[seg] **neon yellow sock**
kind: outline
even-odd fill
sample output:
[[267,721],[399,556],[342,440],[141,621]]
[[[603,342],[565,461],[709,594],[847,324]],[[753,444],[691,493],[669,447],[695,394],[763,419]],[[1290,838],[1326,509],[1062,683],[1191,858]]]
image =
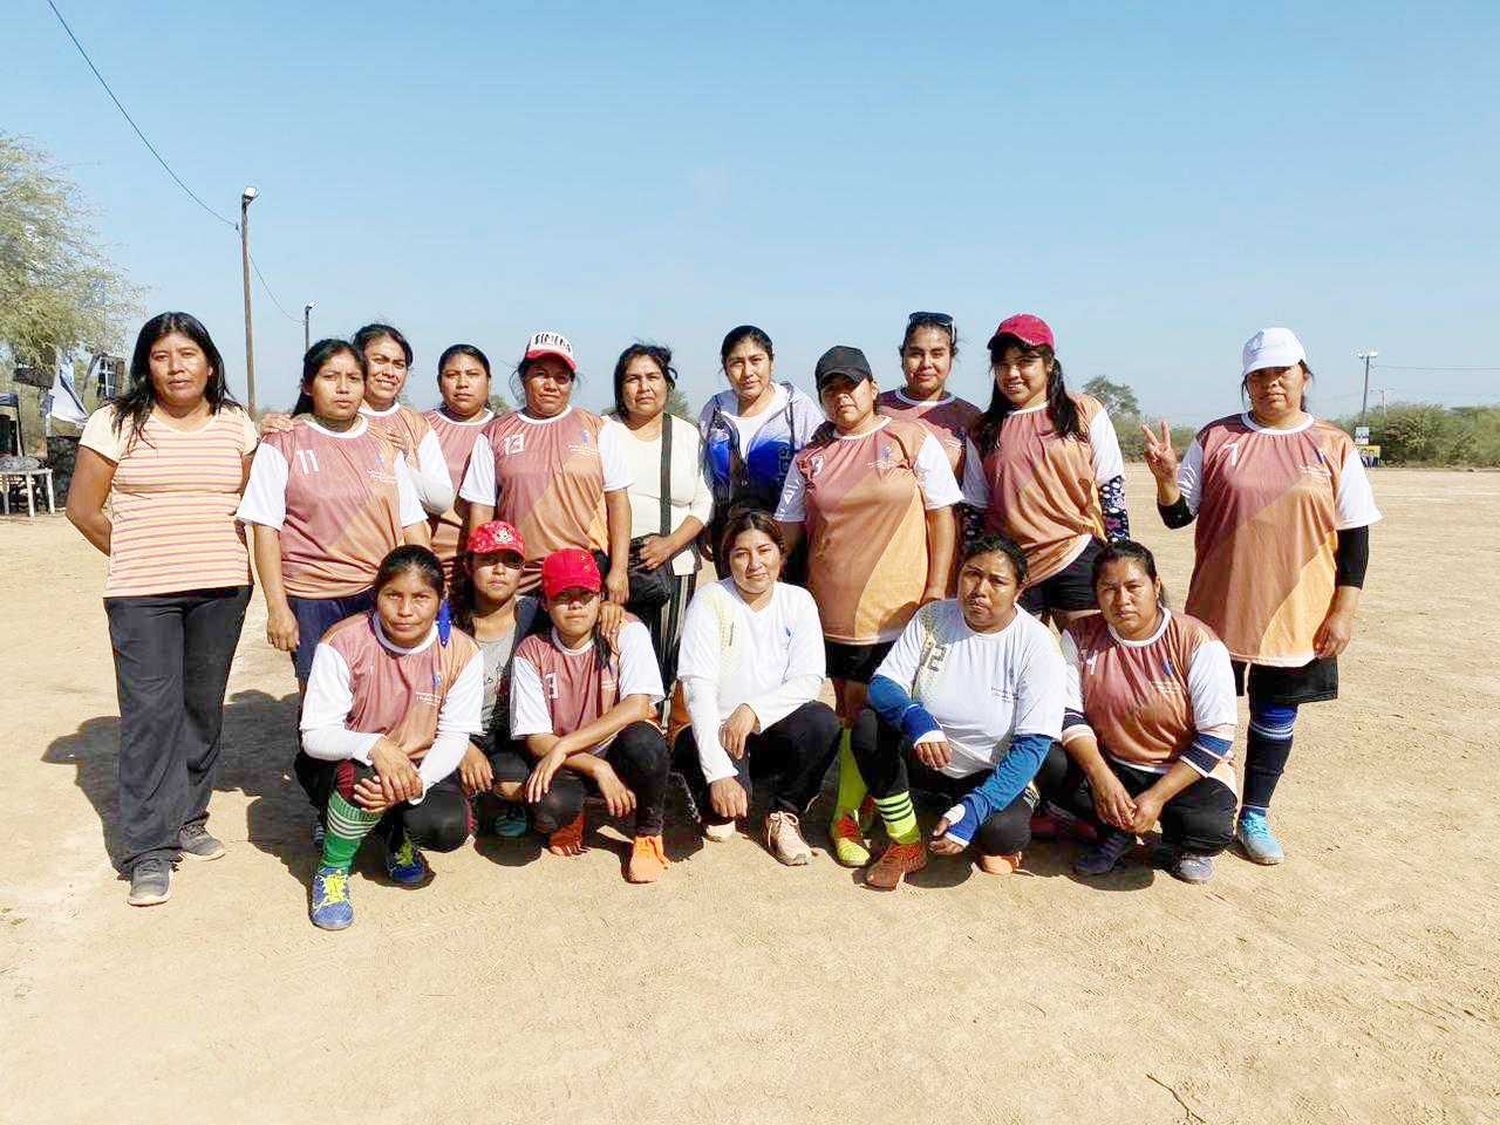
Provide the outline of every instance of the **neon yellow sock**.
[[846,727],[841,735],[838,755],[839,769],[838,787],[834,814],[835,818],[846,813],[857,817],[858,811],[868,792],[865,782],[861,775],[851,750],[851,731]]
[[920,833],[909,791],[902,791],[885,798],[875,798],[875,804],[885,824],[888,836],[893,842],[905,844],[916,843],[920,838]]

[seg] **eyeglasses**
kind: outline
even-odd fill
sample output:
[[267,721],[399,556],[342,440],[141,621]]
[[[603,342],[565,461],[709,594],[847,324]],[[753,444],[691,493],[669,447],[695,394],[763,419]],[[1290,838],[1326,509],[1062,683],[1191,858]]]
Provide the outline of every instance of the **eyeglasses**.
[[952,342],[956,337],[956,325],[952,315],[940,312],[922,311],[909,313],[908,324],[908,334],[914,327],[927,326],[934,326],[947,332]]

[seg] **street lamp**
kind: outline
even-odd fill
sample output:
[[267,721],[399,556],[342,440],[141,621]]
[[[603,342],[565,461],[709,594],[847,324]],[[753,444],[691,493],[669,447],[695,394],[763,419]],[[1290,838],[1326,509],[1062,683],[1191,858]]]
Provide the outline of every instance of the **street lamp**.
[[1379,356],[1378,350],[1369,349],[1364,351],[1355,353],[1355,357],[1364,361],[1364,385],[1359,425],[1364,426],[1366,421],[1369,387],[1369,377],[1371,361]]
[[310,350],[310,312],[315,307],[315,302],[309,302],[304,305],[304,351]]
[[250,414],[254,417],[256,409],[256,399],[254,370],[251,293],[249,244],[248,237],[248,210],[250,205],[259,194],[255,186],[246,186],[242,192],[240,229],[242,248],[242,268],[246,358],[247,397]]

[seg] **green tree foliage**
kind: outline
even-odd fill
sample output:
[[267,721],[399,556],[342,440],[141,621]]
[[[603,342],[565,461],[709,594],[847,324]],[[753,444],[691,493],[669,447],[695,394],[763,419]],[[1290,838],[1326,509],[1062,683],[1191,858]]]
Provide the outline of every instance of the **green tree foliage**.
[[[1401,403],[1370,414],[1367,420],[1371,433],[1371,443],[1380,446],[1382,463],[1392,465],[1416,465],[1439,466],[1457,465],[1500,466],[1500,407],[1488,406],[1445,407],[1428,403]],[[1341,420],[1339,424],[1352,434],[1359,419],[1352,417]]]
[[103,350],[118,345],[120,321],[134,310],[135,292],[99,249],[94,232],[85,224],[76,186],[56,173],[45,152],[15,137],[0,133],[0,343],[16,362],[35,364],[50,363],[55,350]]
[[1133,389],[1129,385],[1114,382],[1104,375],[1099,375],[1089,380],[1082,389],[1085,393],[1097,399],[1103,404],[1118,428],[1125,422],[1139,418],[1141,413],[1137,397]]
[[669,392],[666,410],[670,414],[697,425],[698,412],[693,409],[691,404],[680,388],[673,386]]
[[487,401],[488,408],[498,416],[506,415],[512,412],[513,408],[506,396],[497,392],[492,392]]

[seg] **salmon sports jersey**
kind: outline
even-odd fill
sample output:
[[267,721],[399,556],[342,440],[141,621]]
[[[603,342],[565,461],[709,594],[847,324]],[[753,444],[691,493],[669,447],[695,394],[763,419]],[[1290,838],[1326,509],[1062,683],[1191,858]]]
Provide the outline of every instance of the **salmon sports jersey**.
[[1268,666],[1301,667],[1315,658],[1314,637],[1328,611],[1335,591],[1337,532],[1372,524],[1382,518],[1353,440],[1334,424],[1308,417],[1290,429],[1260,427],[1247,413],[1219,419],[1201,430],[1183,457],[1177,480],[1185,502],[1196,517],[1195,562],[1185,609],[1215,630],[1235,659]]
[[1099,488],[1124,474],[1123,459],[1113,425],[1102,404],[1090,395],[1070,395],[1077,406],[1083,437],[1059,439],[1044,405],[1012,412],[1004,418],[994,449],[969,462],[964,494],[970,503],[983,511],[982,524],[985,534],[1004,534],[1024,550],[1028,564],[1027,585],[1035,585],[1062,571],[1084,551],[1091,540],[1106,536]]
[[968,438],[983,416],[983,410],[968,401],[949,395],[937,400],[922,401],[909,398],[901,389],[882,392],[877,401],[877,411],[884,416],[920,423],[940,441],[956,479],[962,481],[964,476]]
[[[422,416],[429,424],[438,441],[454,490],[461,485],[472,453],[482,436],[482,431],[495,417],[492,411],[484,408],[473,420],[461,421],[450,418],[443,409],[439,408],[425,412]],[[433,550],[442,562],[446,579],[451,585],[459,538],[463,527],[452,511],[428,517]]]
[[1099,614],[1086,617],[1070,625],[1062,635],[1061,646],[1067,670],[1065,682],[1067,715],[1064,723],[1063,742],[1086,731],[1094,733],[1103,753],[1134,768],[1163,774],[1181,757],[1202,775],[1215,777],[1232,789],[1236,788],[1230,753],[1237,717],[1234,679],[1226,648],[1207,626],[1188,615],[1163,611],[1161,624],[1153,636],[1137,642],[1118,637]]
[[[629,615],[619,631],[619,655],[602,651],[591,638],[573,650],[563,647],[554,630],[529,636],[518,645],[512,666],[511,687],[511,737],[517,740],[533,734],[567,735],[596,720],[630,695],[647,695],[655,705],[665,694],[647,626]],[[612,740],[608,739],[591,748],[591,753],[602,754]]]
[[811,443],[795,454],[775,517],[784,522],[805,522],[809,552],[808,587],[820,610],[826,639],[847,644],[872,644],[895,639],[915,611],[925,588],[929,564],[925,510],[950,507],[962,498],[942,447],[926,428],[914,422],[881,418],[874,430]]
[[628,489],[632,477],[619,446],[617,424],[573,406],[553,417],[537,420],[520,411],[498,418],[486,427],[470,461],[460,494],[466,501],[495,506],[494,518],[513,524],[529,550],[521,588],[528,592],[538,585],[541,560],[565,547],[604,552],[609,548],[604,493]]
[[255,455],[238,518],[279,530],[284,587],[289,595],[306,598],[331,598],[357,594],[369,588],[385,555],[403,542],[403,528],[424,521],[411,476],[398,449],[383,432],[361,417],[348,432],[329,431],[305,415],[295,419],[291,430],[264,435]]

